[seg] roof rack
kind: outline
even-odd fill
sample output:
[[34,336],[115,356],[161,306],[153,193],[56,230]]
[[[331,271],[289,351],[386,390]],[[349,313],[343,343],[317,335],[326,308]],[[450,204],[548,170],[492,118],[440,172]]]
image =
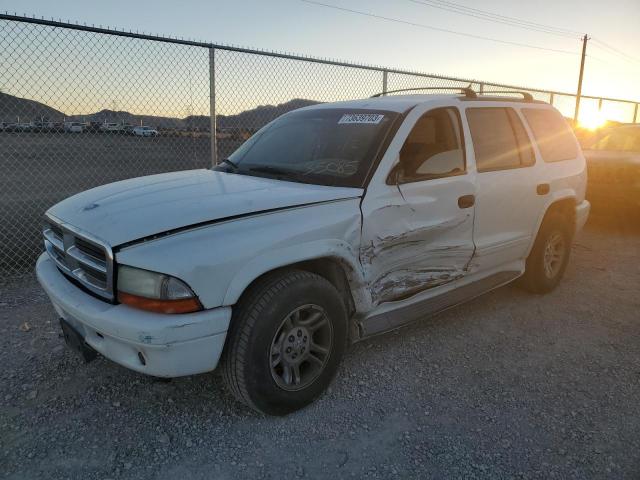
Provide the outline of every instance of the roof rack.
[[458,91],[463,94],[468,98],[477,98],[477,94],[469,87],[418,87],[414,88],[410,88],[393,90],[382,92],[376,94],[371,96],[370,98],[375,98],[387,95],[391,93],[403,92],[407,91],[426,90],[454,90]]
[[526,101],[534,101],[534,99],[532,95],[528,92],[522,91],[484,91],[480,92],[481,95],[490,94],[518,94],[522,95],[523,99]]

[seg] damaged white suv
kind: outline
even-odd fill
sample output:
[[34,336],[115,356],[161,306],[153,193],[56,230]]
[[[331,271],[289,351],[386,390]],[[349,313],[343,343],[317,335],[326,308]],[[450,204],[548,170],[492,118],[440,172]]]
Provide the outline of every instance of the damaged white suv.
[[173,377],[212,371],[220,361],[226,382],[236,397],[257,411],[282,415],[307,405],[325,389],[335,373],[347,344],[406,324],[462,302],[521,277],[521,283],[533,292],[546,293],[558,285],[567,264],[572,236],[588,219],[585,160],[571,130],[556,109],[525,94],[522,98],[480,96],[466,89],[455,95],[391,95],[356,101],[316,105],[291,112],[269,123],[217,167],[137,178],[94,188],[63,201],[47,211],[44,238],[46,251],[37,261],[37,275],[58,313],[67,341],[90,359],[98,353],[128,368],[154,376]]

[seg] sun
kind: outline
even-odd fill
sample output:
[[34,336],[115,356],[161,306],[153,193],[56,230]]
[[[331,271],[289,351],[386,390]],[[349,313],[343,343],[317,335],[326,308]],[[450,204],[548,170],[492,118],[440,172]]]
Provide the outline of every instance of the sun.
[[586,111],[580,113],[579,123],[581,127],[591,130],[595,130],[603,126],[607,121],[606,117],[600,111],[596,110]]

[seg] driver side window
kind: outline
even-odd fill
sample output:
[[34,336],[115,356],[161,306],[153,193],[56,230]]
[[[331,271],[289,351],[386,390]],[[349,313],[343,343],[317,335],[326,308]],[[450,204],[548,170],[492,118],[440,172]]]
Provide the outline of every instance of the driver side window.
[[400,166],[398,178],[399,183],[407,183],[464,174],[466,169],[464,147],[459,112],[453,108],[439,108],[426,113],[416,123],[406,140],[400,152]]

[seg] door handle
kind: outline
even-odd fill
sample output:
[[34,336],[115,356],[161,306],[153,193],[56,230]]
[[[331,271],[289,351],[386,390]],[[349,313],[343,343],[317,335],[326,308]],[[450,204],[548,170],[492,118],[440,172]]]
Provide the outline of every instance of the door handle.
[[538,184],[536,188],[536,191],[538,195],[545,195],[549,193],[550,191],[550,185],[547,183],[541,183],[543,184]]
[[458,204],[459,208],[463,209],[472,207],[475,203],[475,196],[473,195],[464,195],[458,198]]

